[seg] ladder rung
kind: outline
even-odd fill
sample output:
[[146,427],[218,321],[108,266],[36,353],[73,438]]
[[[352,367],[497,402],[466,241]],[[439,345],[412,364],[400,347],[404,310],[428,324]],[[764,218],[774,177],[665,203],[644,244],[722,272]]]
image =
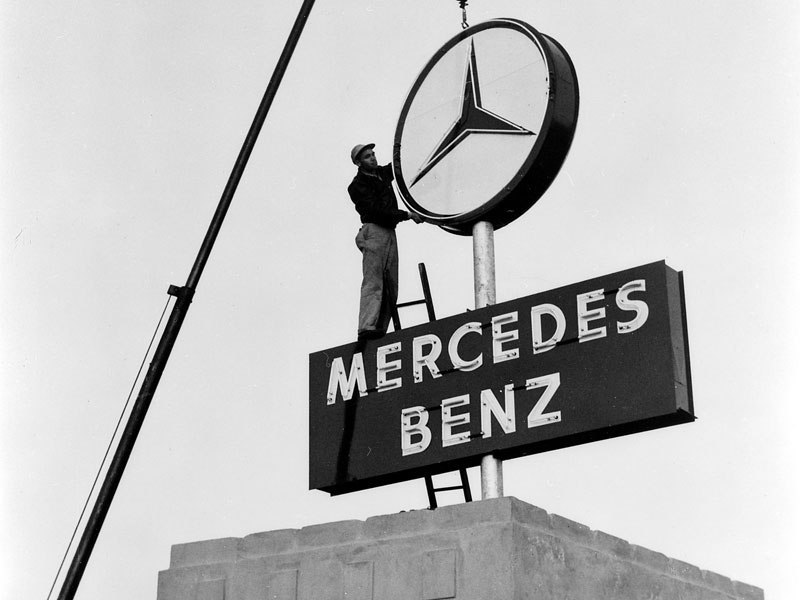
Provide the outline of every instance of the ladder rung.
[[461,485],[457,485],[455,486],[441,487],[437,488],[433,488],[434,491],[442,491],[461,490],[465,487]]
[[411,301],[396,304],[397,308],[401,308],[418,305],[425,304],[426,304],[426,300],[424,299],[419,299],[421,300]]

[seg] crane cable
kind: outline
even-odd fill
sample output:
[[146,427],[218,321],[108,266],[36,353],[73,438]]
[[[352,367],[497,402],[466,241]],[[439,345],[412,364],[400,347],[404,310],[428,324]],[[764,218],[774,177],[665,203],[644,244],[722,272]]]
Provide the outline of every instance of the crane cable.
[[52,594],[81,523],[100,476],[105,466],[110,451],[130,402],[133,393],[162,322],[165,314],[170,302],[171,298],[169,296],[165,305],[152,336],[122,410],[112,434],[97,472],[66,548],[65,552],[57,571],[50,589],[47,596],[47,600],[50,600]]
[[462,12],[462,29],[466,29],[470,26],[467,21],[467,15],[466,8],[469,0],[458,0],[458,2]]

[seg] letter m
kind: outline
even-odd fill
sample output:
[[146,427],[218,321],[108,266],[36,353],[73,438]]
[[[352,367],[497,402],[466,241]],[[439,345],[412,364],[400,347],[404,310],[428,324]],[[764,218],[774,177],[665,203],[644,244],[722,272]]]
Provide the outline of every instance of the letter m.
[[333,361],[331,365],[327,395],[327,405],[335,404],[337,391],[341,392],[342,398],[346,401],[352,399],[356,384],[360,396],[367,396],[366,378],[362,353],[354,353],[349,374],[345,372],[344,362],[342,357],[336,357]]

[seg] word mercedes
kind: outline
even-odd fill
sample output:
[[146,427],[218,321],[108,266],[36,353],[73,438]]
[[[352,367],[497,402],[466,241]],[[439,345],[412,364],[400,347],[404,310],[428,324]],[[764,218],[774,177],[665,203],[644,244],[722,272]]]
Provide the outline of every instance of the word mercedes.
[[[339,396],[345,401],[352,399],[357,389],[359,398],[366,396],[371,392],[381,392],[401,388],[408,377],[403,375],[404,363],[400,359],[390,360],[391,356],[402,352],[402,342],[394,342],[376,348],[375,386],[368,388],[363,352],[358,352],[353,355],[349,370],[345,366],[343,357],[337,356],[331,361],[326,403],[333,405]],[[531,322],[529,350],[535,355],[553,350],[562,341],[567,328],[567,320],[564,311],[551,302],[530,307]],[[608,335],[606,307],[594,305],[605,299],[605,290],[600,289],[576,295],[578,343],[602,339]],[[519,310],[491,317],[491,362],[495,364],[520,358],[520,331],[512,326],[519,321]],[[431,378],[440,378],[443,374],[437,363],[441,356],[444,346],[441,336],[430,333],[413,337],[411,374],[414,384],[423,383],[426,371]],[[617,334],[629,334],[641,328],[648,320],[649,308],[644,300],[630,298],[632,292],[646,292],[646,283],[642,278],[625,284],[616,291],[616,304],[620,310],[632,313],[627,321],[616,321]],[[447,356],[454,369],[467,372],[479,369],[485,364],[483,352],[471,357],[461,356],[460,343],[469,335],[483,336],[483,324],[477,321],[470,321],[456,328],[447,339]],[[551,335],[544,339],[544,318],[552,319],[555,326]]]

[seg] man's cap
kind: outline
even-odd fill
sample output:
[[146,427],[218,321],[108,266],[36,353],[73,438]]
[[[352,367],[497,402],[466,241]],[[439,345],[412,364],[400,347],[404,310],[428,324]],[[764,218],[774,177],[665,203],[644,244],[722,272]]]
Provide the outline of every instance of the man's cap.
[[353,147],[351,151],[351,159],[354,164],[358,164],[358,158],[361,153],[365,150],[370,149],[375,147],[375,143],[369,143],[367,144],[359,144]]

